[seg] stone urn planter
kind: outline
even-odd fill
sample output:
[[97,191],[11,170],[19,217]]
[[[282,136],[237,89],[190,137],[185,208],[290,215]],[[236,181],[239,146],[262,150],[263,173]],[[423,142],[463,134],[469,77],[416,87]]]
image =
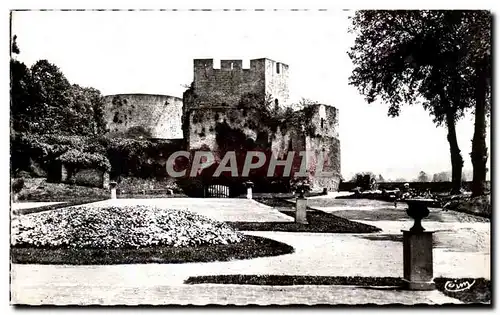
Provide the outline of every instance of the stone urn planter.
[[427,217],[430,212],[428,208],[429,203],[434,201],[431,199],[407,199],[404,201],[408,204],[408,208],[406,211],[408,215],[414,219],[414,224],[410,231],[415,232],[421,232],[425,231],[421,223],[422,219]]
[[435,284],[433,281],[433,231],[425,231],[421,223],[422,219],[428,216],[430,212],[428,206],[434,201],[431,199],[406,199],[405,201],[408,205],[407,214],[415,220],[413,226],[408,230],[403,230],[403,271],[405,284],[404,287],[409,290],[435,290]]
[[302,198],[301,199],[305,198],[305,193],[309,191],[310,189],[310,185],[307,183],[301,183],[297,185],[297,190],[296,190],[299,194],[298,198]]

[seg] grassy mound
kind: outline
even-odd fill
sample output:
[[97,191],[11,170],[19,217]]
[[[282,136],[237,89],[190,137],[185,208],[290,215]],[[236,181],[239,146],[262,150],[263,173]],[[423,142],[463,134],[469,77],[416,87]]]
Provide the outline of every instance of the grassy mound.
[[11,263],[26,264],[53,264],[76,265],[99,265],[122,264],[138,264],[151,263],[174,264],[197,262],[227,261],[289,254],[294,252],[294,248],[284,243],[261,237],[244,235],[242,242],[223,245],[205,245],[193,247],[178,247],[156,246],[140,248],[109,248],[105,249],[93,248],[51,248],[17,247],[11,248]]
[[237,243],[242,241],[243,235],[229,227],[228,225],[187,211],[155,208],[146,206],[120,207],[109,206],[100,208],[87,206],[77,206],[15,217],[12,223],[11,244],[15,247],[32,247],[55,248],[65,247],[76,248],[136,248],[156,246],[179,247],[188,247]]
[[445,209],[452,210],[465,213],[479,216],[487,218],[491,218],[492,212],[491,199],[491,195],[487,194],[489,195],[480,196],[472,198],[467,196],[452,196],[452,199],[445,204],[444,207]]

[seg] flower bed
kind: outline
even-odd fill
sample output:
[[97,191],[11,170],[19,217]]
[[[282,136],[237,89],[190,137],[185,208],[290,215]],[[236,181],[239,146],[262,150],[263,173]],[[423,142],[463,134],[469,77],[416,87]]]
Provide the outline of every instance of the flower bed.
[[16,247],[79,248],[136,248],[156,246],[179,247],[190,247],[238,243],[242,241],[244,236],[224,223],[213,220],[187,211],[166,209],[145,206],[113,207],[115,206],[104,207],[76,206],[15,217],[12,222],[11,244]]

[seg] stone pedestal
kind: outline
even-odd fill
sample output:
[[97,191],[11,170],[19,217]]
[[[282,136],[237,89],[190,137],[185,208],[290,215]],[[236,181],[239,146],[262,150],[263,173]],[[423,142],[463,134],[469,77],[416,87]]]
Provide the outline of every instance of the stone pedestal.
[[252,195],[252,190],[254,185],[252,181],[248,180],[250,181],[248,181],[244,183],[246,188],[247,188],[247,199],[251,199],[253,198]]
[[296,211],[295,222],[297,223],[304,224],[308,224],[306,213],[307,205],[307,199],[303,197],[298,197],[296,200]]
[[405,288],[409,290],[434,290],[435,286],[433,279],[433,232],[427,231],[409,231],[403,230],[403,254],[404,274]]
[[247,187],[247,199],[252,199],[252,187]]
[[109,185],[111,193],[111,199],[115,199],[117,198],[116,193],[116,187],[117,183],[115,182],[110,182]]

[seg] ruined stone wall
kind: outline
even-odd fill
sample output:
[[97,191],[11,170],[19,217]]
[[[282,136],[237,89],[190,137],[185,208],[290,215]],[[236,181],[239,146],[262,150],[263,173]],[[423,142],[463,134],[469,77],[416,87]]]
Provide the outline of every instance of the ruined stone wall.
[[207,107],[194,110],[189,113],[189,132],[187,140],[187,146],[189,150],[194,150],[204,148],[209,149],[213,152],[217,152],[219,149],[216,142],[216,130],[217,124],[225,123],[231,128],[242,131],[246,138],[253,141],[257,141],[258,133],[257,122],[253,119],[251,111],[247,111],[230,108],[220,107]]
[[338,127],[338,109],[332,106],[321,104],[313,104],[308,106],[312,109],[310,117],[310,122],[307,122],[314,126],[314,136],[328,137],[339,138]]
[[145,137],[163,139],[179,139],[183,137],[182,130],[182,99],[177,97],[162,95],[136,94],[120,94],[105,96],[105,119],[110,135],[125,136],[128,134],[138,134],[143,133]]
[[[329,191],[338,191],[341,176],[340,151],[340,145],[338,129],[338,110],[334,107],[321,104],[312,105],[312,114],[310,122],[315,128],[313,128],[314,132],[306,136],[306,150],[309,152],[307,164],[310,175],[311,187],[314,190],[321,190],[326,187]],[[317,168],[320,163],[320,155],[323,155],[323,172],[333,172],[333,177],[320,177],[315,175]]]
[[[324,187],[329,191],[338,191],[341,176],[340,171],[340,142],[337,138],[323,137],[324,138],[316,137],[306,137],[306,149],[310,154],[307,162],[310,182],[312,191],[321,191]],[[316,174],[318,168],[320,155],[324,155],[323,172],[333,172],[333,176],[329,177],[321,177]]]
[[[221,69],[214,69],[213,59],[196,59],[194,63],[194,79],[192,87],[184,94],[185,126],[187,150],[211,150],[218,160],[222,159],[217,141],[217,126],[224,124],[231,129],[237,130],[241,141],[270,149],[277,158],[283,160],[291,149],[296,153],[292,173],[299,171],[301,158],[298,153],[305,150],[311,153],[306,162],[313,190],[338,190],[340,179],[340,146],[338,130],[338,110],[331,106],[319,104],[311,105],[298,117],[305,116],[297,120],[305,123],[303,130],[296,122],[272,129],[260,120],[254,109],[236,108],[242,98],[249,94],[253,94],[265,100],[267,96],[271,96],[271,102],[283,108],[287,106],[289,101],[288,78],[288,65],[268,59],[251,60],[249,69],[242,69],[242,60],[221,60]],[[331,178],[321,178],[314,175],[320,154],[325,155],[324,171],[335,173]]]
[[[321,190],[325,188],[331,191],[338,190],[340,178],[340,142],[338,138],[338,112],[336,108],[324,105],[312,105],[307,122],[315,128],[308,128],[310,135],[294,126],[289,126],[285,129],[270,130],[270,128],[259,122],[257,113],[253,110],[238,109],[223,107],[209,107],[192,110],[189,115],[189,131],[187,139],[188,149],[193,150],[201,149],[213,152],[217,161],[221,161],[220,149],[217,143],[217,134],[216,129],[218,124],[226,123],[230,128],[240,131],[244,135],[241,142],[251,142],[261,147],[269,148],[278,159],[284,160],[291,149],[296,153],[292,170],[292,175],[300,170],[301,158],[298,153],[302,151],[308,151],[307,168],[310,181],[314,190]],[[322,178],[315,175],[320,155],[324,156],[323,172],[333,172],[333,176],[329,178]]]
[[249,93],[253,93],[264,96],[265,86],[264,76],[265,70],[265,61],[253,60],[252,59],[250,69],[242,69],[242,60],[221,60],[220,69],[213,69],[213,59],[196,59],[194,62],[194,90],[196,94],[196,107],[205,106],[236,106],[244,94]]
[[287,107],[289,100],[289,90],[288,86],[289,76],[288,65],[268,59],[265,59],[265,90],[266,94],[272,96],[272,102],[278,102],[279,107]]

